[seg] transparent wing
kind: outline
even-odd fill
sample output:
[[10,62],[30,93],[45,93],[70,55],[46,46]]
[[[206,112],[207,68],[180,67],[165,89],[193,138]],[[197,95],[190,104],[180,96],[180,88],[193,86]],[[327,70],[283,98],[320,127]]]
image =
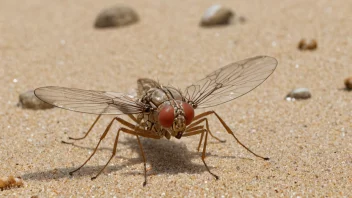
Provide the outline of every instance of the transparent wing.
[[144,112],[147,106],[143,103],[139,102],[125,94],[121,93],[110,92],[100,91],[84,90],[80,89],[49,86],[50,87],[43,87],[35,89],[35,95],[41,100],[45,102],[53,105],[57,107],[73,111],[96,114],[134,114]]
[[229,101],[239,97],[249,92],[258,86],[268,78],[276,68],[278,62],[275,58],[264,56],[258,56],[235,62],[223,67],[211,73],[201,80],[186,88],[185,92],[185,96],[187,100],[195,104],[195,107],[200,108],[215,106]]
[[149,89],[153,88],[157,88],[160,87],[160,84],[154,80],[146,78],[141,78],[137,80],[138,91],[137,92],[137,96],[140,97],[144,96],[149,90]]

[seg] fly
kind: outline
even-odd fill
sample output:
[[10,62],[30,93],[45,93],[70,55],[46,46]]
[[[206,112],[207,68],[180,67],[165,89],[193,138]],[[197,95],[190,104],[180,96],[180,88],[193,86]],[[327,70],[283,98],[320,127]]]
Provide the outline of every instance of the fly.
[[147,184],[146,165],[146,161],[141,142],[139,137],[158,139],[165,138],[169,139],[173,137],[180,139],[187,136],[200,135],[200,140],[198,146],[198,152],[201,147],[204,138],[202,154],[201,158],[208,172],[217,179],[220,178],[210,170],[205,161],[206,147],[209,134],[218,141],[222,141],[210,132],[207,116],[215,115],[227,132],[232,135],[239,144],[255,156],[265,160],[269,160],[269,158],[263,157],[253,152],[249,148],[239,141],[230,128],[220,116],[213,110],[195,115],[194,109],[212,107],[233,100],[249,92],[258,86],[268,78],[274,71],[278,63],[276,59],[268,56],[257,56],[229,64],[211,73],[204,78],[187,87],[183,92],[180,90],[170,86],[164,86],[153,80],[147,78],[137,79],[138,89],[137,99],[123,93],[86,90],[53,86],[37,88],[34,94],[41,100],[57,107],[73,111],[85,113],[98,114],[97,118],[83,137],[77,138],[68,137],[72,140],[80,140],[86,138],[101,116],[106,114],[121,115],[126,115],[131,118],[131,122],[125,120],[116,116],[108,125],[99,140],[93,152],[83,164],[69,174],[72,174],[83,167],[91,158],[95,153],[101,142],[106,136],[114,121],[119,122],[122,126],[118,131],[115,140],[112,154],[108,161],[92,180],[98,177],[116,154],[116,149],[120,132],[127,133],[136,136],[142,154],[144,165],[144,180],[143,187]]

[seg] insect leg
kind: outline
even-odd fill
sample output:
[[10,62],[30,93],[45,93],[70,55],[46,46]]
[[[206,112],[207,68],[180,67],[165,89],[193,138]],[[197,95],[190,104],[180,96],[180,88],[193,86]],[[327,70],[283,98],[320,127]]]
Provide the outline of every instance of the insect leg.
[[195,135],[201,133],[201,135],[199,143],[197,149],[197,151],[199,151],[201,144],[201,143],[203,139],[204,134],[204,130],[201,129],[204,129],[204,126],[196,126],[188,129],[187,128],[184,134],[181,136],[190,136]]
[[[139,136],[147,137],[148,138],[158,139],[162,138],[158,136],[153,134],[153,131],[149,131],[141,129],[135,128],[135,125],[132,124],[118,117],[115,117],[109,124],[106,128],[95,148],[93,152],[89,157],[81,166],[74,170],[70,172],[70,175],[79,170],[89,161],[96,152],[101,142],[106,136],[112,125],[115,120],[124,125],[134,130],[132,130],[125,128],[120,128],[117,133],[114,144],[113,152],[110,158],[103,168],[102,168],[96,176],[91,178],[93,180],[97,178],[107,166],[111,160],[115,155],[118,141],[118,136],[119,138],[120,131],[131,134],[136,136],[142,153],[143,160],[144,160],[145,180],[143,184],[145,187],[146,183],[146,162],[144,152],[141,145],[139,138]],[[99,115],[96,121],[98,120],[100,116]]]
[[193,131],[197,131],[202,129],[205,127],[200,125],[199,126],[195,126],[190,128],[189,127],[186,129],[184,134],[187,133],[189,133]]
[[96,152],[102,140],[104,139],[112,125],[115,120],[117,120],[117,117],[115,117],[109,124],[106,128],[104,132],[100,138],[99,141],[96,146],[93,152],[89,157],[81,166],[74,170],[69,173],[71,175],[75,172],[82,168],[91,158]]
[[[190,127],[194,127],[192,126],[198,125],[206,120],[208,118],[203,118],[206,116],[201,116],[203,117],[198,117],[197,120],[190,125],[188,126]],[[209,129],[208,130],[210,135],[214,138],[223,143],[224,142],[226,142],[226,140],[221,140],[213,135]],[[204,133],[202,133],[201,136],[197,150],[199,151],[201,144],[201,143],[203,139]],[[187,128],[186,131],[187,133]]]
[[[183,136],[190,136],[195,135],[201,133],[201,138],[199,143],[198,150],[198,152],[202,141],[202,139],[205,131],[205,138],[202,155],[202,160],[205,166],[209,173],[215,177],[216,179],[220,178],[218,176],[211,172],[205,161],[206,146],[207,144],[208,134],[210,134],[209,126],[207,118],[205,118],[199,119],[198,117],[198,121],[194,122],[193,126],[194,125],[198,125],[203,122],[205,122],[206,129],[202,129],[202,130],[188,132],[187,129]],[[204,128],[204,126],[200,126],[203,128]],[[194,126],[193,128],[195,128]]]
[[[142,155],[144,162],[144,171],[145,181],[143,182],[143,186],[145,186],[147,182],[146,169],[146,161],[143,149],[141,143],[139,139],[139,135],[140,137],[141,135],[142,134],[135,131],[125,128],[120,128],[117,133],[114,145],[113,152],[107,163],[104,166],[99,172],[96,176],[91,178],[93,180],[97,178],[103,171],[107,166],[113,157],[115,156],[116,152],[116,151],[118,140],[119,135],[120,131],[122,131],[126,133],[134,135],[137,137],[138,143],[140,147],[142,154]],[[155,136],[150,136],[146,135],[143,137],[148,137],[158,139],[161,137],[158,138],[155,138]]]
[[97,178],[103,171],[107,166],[113,157],[115,156],[117,147],[118,140],[120,132],[120,131],[124,129],[125,128],[120,128],[117,133],[115,140],[112,154],[108,161],[104,166],[98,173],[97,175],[91,178],[91,180],[93,180]]
[[142,154],[144,165],[144,171],[145,181],[143,182],[143,186],[145,186],[147,182],[146,169],[146,160],[144,152],[140,141],[139,136],[141,136],[149,138],[160,139],[160,137],[152,134],[152,131],[141,130],[135,129],[135,125],[132,124],[126,121],[121,118],[116,117],[114,120],[115,120],[127,127],[132,129],[134,130],[132,130],[125,128],[121,128],[118,130],[114,144],[113,151],[111,156],[108,161],[104,166],[99,172],[96,176],[91,178],[93,180],[97,178],[100,175],[110,162],[114,155],[115,157],[118,140],[119,135],[120,131],[122,131],[129,134],[135,135],[137,138],[138,143]]
[[101,117],[101,113],[96,119],[89,129],[85,134],[83,137],[77,138],[69,137],[69,139],[74,140],[80,140],[86,138],[92,129],[100,118]]
[[135,116],[131,114],[128,114],[129,117],[135,122],[139,124],[139,122]]
[[[210,134],[209,124],[208,123],[208,119],[206,118],[198,118],[198,120],[192,125],[198,125],[202,123],[203,122],[205,122],[206,129],[201,130],[197,131],[193,131],[188,133],[186,129],[186,132],[182,135],[184,136],[188,136],[195,135],[201,133],[201,136],[198,148],[198,152],[199,151],[202,140],[205,131],[206,135],[205,136],[205,140],[202,155],[202,160],[206,168],[210,174],[212,174],[216,179],[220,178],[218,176],[211,172],[205,161],[206,146],[207,144],[208,134]],[[203,126],[202,126],[203,128],[205,127]],[[202,117],[204,117],[203,115]]]
[[205,133],[206,131],[204,145],[202,155],[202,160],[209,173],[213,175],[216,179],[219,179],[219,177],[210,171],[210,170],[205,161],[205,157],[206,149],[208,134],[210,132],[209,130],[208,121],[209,120],[205,119],[206,124],[206,128]]
[[[212,175],[217,179],[219,179],[219,177],[215,174],[211,172],[205,161],[205,157],[207,140],[208,134],[211,131],[207,130],[209,128],[208,125],[208,121],[205,119],[206,124],[207,128],[207,129],[199,129],[202,128],[204,128],[204,126],[198,126],[199,128],[198,130],[195,130],[190,132],[186,132],[182,135],[185,136],[191,136],[199,134],[202,134],[203,137],[204,132],[206,133],[205,138],[205,139],[202,155],[202,160],[208,172]],[[199,146],[198,149],[199,151]],[[201,144],[201,141],[200,142]]]
[[117,120],[122,124],[134,130],[130,130],[125,128],[121,128],[122,131],[136,136],[140,149],[143,158],[144,168],[144,179],[143,186],[146,186],[147,182],[146,160],[144,152],[139,136],[156,139],[160,139],[162,137],[153,134],[153,131],[144,130],[142,129],[136,128],[136,126],[120,118]]
[[[201,119],[203,117],[207,116],[208,115],[200,116],[204,113],[200,114],[193,118],[193,122],[186,128],[189,128],[197,125],[201,122],[203,122],[198,120]],[[226,140],[222,140],[217,137],[210,132],[212,131],[209,131],[209,134],[214,138],[220,142],[224,143],[225,141],[226,143]],[[203,136],[202,134],[201,141],[202,141]],[[198,150],[199,152],[199,147]]]
[[142,145],[141,143],[138,135],[136,135],[138,142],[141,152],[143,158],[144,168],[144,174],[145,180],[143,184],[143,186],[146,186],[147,182],[147,176],[146,171],[147,173],[146,168],[146,160],[145,155],[143,150]]
[[193,119],[200,119],[198,118],[204,117],[208,115],[213,114],[216,116],[228,133],[232,135],[238,143],[248,151],[257,157],[261,158],[265,160],[269,160],[269,158],[267,157],[263,157],[257,154],[252,151],[239,140],[234,134],[230,128],[218,114],[214,111],[209,111],[202,113],[198,115]]

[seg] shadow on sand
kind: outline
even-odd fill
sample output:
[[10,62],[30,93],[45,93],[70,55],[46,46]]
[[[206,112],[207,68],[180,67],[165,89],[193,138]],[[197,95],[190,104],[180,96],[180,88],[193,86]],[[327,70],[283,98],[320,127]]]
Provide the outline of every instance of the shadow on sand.
[[[207,171],[201,160],[201,152],[196,151],[189,151],[185,143],[174,141],[170,141],[165,139],[157,140],[141,138],[141,140],[148,165],[151,165],[153,174],[176,174],[181,173],[198,174]],[[103,166],[85,166],[71,176],[69,172],[74,170],[79,167],[63,168],[56,168],[47,171],[35,172],[22,175],[22,179],[35,180],[45,180],[74,177],[95,176]],[[117,153],[115,158],[125,159],[127,160],[116,165],[108,165],[104,172],[104,174],[125,169],[124,167],[137,164],[141,164],[141,168],[138,172],[138,174],[143,174],[143,164],[141,152],[135,137],[126,137],[124,141],[120,141],[119,144],[123,144],[129,147],[131,150],[139,155],[137,158],[128,158],[119,156],[119,146],[117,149]],[[86,147],[74,144],[66,146],[73,146],[85,149],[94,150],[94,147]],[[212,155],[210,153],[206,153],[206,157],[214,157],[227,158],[229,157]],[[102,147],[97,150],[107,150],[112,151],[112,148]],[[219,142],[209,141],[208,144],[216,144]],[[200,161],[196,163],[191,161],[196,158]],[[136,171],[125,173],[128,174],[136,174]],[[209,168],[212,169],[212,165],[208,163]],[[146,173],[149,175],[150,171]]]

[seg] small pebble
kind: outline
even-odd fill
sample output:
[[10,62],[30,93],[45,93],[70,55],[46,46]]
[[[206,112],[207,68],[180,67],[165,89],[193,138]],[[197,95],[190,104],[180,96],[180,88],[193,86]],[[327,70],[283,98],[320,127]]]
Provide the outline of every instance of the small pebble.
[[306,99],[311,98],[311,94],[309,90],[310,89],[304,88],[298,88],[293,90],[286,96],[286,100],[290,100],[288,101],[299,99]]
[[346,78],[344,82],[345,85],[347,90],[352,90],[352,76],[347,78]]
[[123,26],[131,24],[138,22],[139,18],[137,14],[132,8],[124,6],[118,5],[119,6],[115,6],[102,10],[97,17],[95,23],[95,27],[98,28],[116,27]]
[[303,50],[315,50],[317,47],[317,41],[314,39],[303,39],[299,42],[298,47],[298,49]]
[[31,90],[24,93],[20,94],[19,98],[19,102],[17,106],[19,106],[26,109],[36,109],[34,110],[41,109],[47,109],[55,107],[51,105],[42,101],[36,97],[33,90]]
[[206,10],[201,20],[200,25],[203,26],[212,26],[229,24],[234,14],[231,10],[220,5],[213,5]]

